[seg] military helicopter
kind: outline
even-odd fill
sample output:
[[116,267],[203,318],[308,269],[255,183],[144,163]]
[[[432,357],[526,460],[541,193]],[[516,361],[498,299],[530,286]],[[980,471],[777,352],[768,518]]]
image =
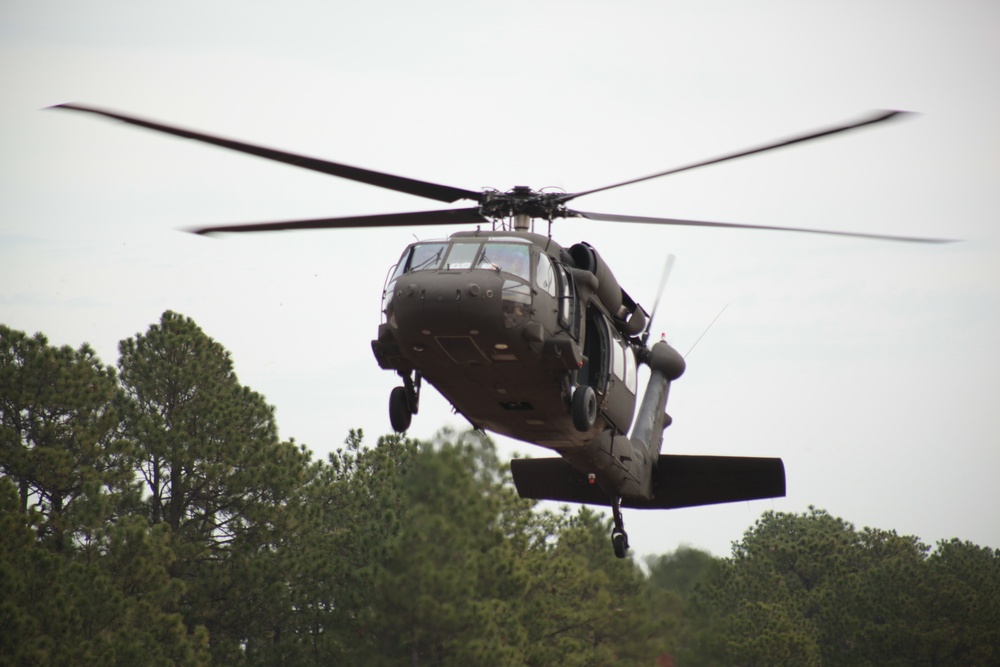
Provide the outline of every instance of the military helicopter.
[[[425,225],[477,225],[440,240],[418,241],[407,246],[390,272],[382,294],[383,318],[371,347],[379,366],[402,378],[389,397],[389,419],[395,432],[406,432],[418,410],[423,381],[433,385],[472,426],[553,450],[559,457],[511,461],[512,478],[521,497],[611,506],[613,517],[612,542],[615,555],[625,558],[629,545],[620,508],[674,508],[785,496],[785,474],[781,458],[661,455],[664,429],[673,421],[665,409],[671,385],[685,372],[685,359],[664,340],[648,344],[656,303],[648,312],[623,289],[598,251],[585,241],[564,248],[550,236],[553,220],[579,217],[596,221],[792,231],[909,242],[942,243],[950,240],[598,213],[569,209],[566,204],[579,197],[828,136],[898,118],[906,112],[884,110],[858,120],[614,184],[574,193],[540,191],[521,185],[506,191],[475,191],[412,179],[253,145],[86,106],[65,104],[53,107],[100,115],[141,127],[440,202],[473,201],[476,206],[430,211],[218,226],[190,230],[199,234]],[[651,371],[637,412],[637,370],[643,363]],[[535,220],[548,224],[547,234],[534,232]]]

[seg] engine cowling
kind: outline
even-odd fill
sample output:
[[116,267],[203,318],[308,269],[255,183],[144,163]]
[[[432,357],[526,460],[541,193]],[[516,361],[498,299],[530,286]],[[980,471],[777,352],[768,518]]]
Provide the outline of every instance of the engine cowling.
[[597,296],[610,314],[617,317],[623,302],[622,289],[610,269],[593,247],[586,243],[577,243],[569,249],[570,254],[576,267],[593,273],[598,281]]
[[639,335],[646,329],[647,323],[647,318],[642,308],[636,307],[625,322],[622,328],[623,333],[630,337]]

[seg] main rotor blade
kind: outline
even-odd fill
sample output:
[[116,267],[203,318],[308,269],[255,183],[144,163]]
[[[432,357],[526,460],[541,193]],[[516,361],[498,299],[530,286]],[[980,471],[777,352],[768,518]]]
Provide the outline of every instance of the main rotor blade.
[[392,190],[448,203],[463,199],[480,200],[482,193],[388,174],[245,143],[166,125],[118,113],[74,104],[60,104],[49,108],[74,110],[103,116],[148,129],[202,142],[275,161]]
[[802,228],[704,221],[664,218],[609,214],[575,211],[568,211],[570,217],[580,217],[599,221],[705,227],[723,228],[754,229],[799,232],[830,235],[894,241],[939,244],[956,242],[956,239],[945,239],[887,235]]
[[257,232],[339,228],[357,228],[444,224],[464,224],[489,222],[479,212],[477,208],[466,208],[435,211],[425,211],[405,213],[326,218],[291,221],[254,223],[214,226],[187,230],[193,233],[202,235],[227,232]]
[[578,197],[685,171],[747,156],[820,138],[878,123],[906,115],[910,112],[890,110],[880,112],[863,120],[845,125],[841,125],[823,129],[738,152],[729,154],[676,168],[602,187],[575,193],[568,193],[560,197],[559,201],[566,202]]

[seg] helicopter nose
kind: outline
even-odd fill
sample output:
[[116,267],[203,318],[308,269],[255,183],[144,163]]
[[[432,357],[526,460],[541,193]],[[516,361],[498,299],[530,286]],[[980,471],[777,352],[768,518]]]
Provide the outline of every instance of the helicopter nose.
[[428,272],[409,276],[398,284],[392,306],[399,330],[428,335],[475,335],[482,331],[493,329],[504,329],[500,304],[502,280],[492,272],[477,271],[460,274],[450,274]]

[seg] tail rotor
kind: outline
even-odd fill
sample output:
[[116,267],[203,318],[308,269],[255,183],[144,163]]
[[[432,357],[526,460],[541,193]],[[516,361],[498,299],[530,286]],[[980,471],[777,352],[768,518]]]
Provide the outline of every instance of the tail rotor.
[[672,253],[667,255],[657,293],[648,320],[646,329],[641,338],[642,344],[644,349],[648,350],[647,344],[652,327],[659,304],[666,285],[677,257]]

